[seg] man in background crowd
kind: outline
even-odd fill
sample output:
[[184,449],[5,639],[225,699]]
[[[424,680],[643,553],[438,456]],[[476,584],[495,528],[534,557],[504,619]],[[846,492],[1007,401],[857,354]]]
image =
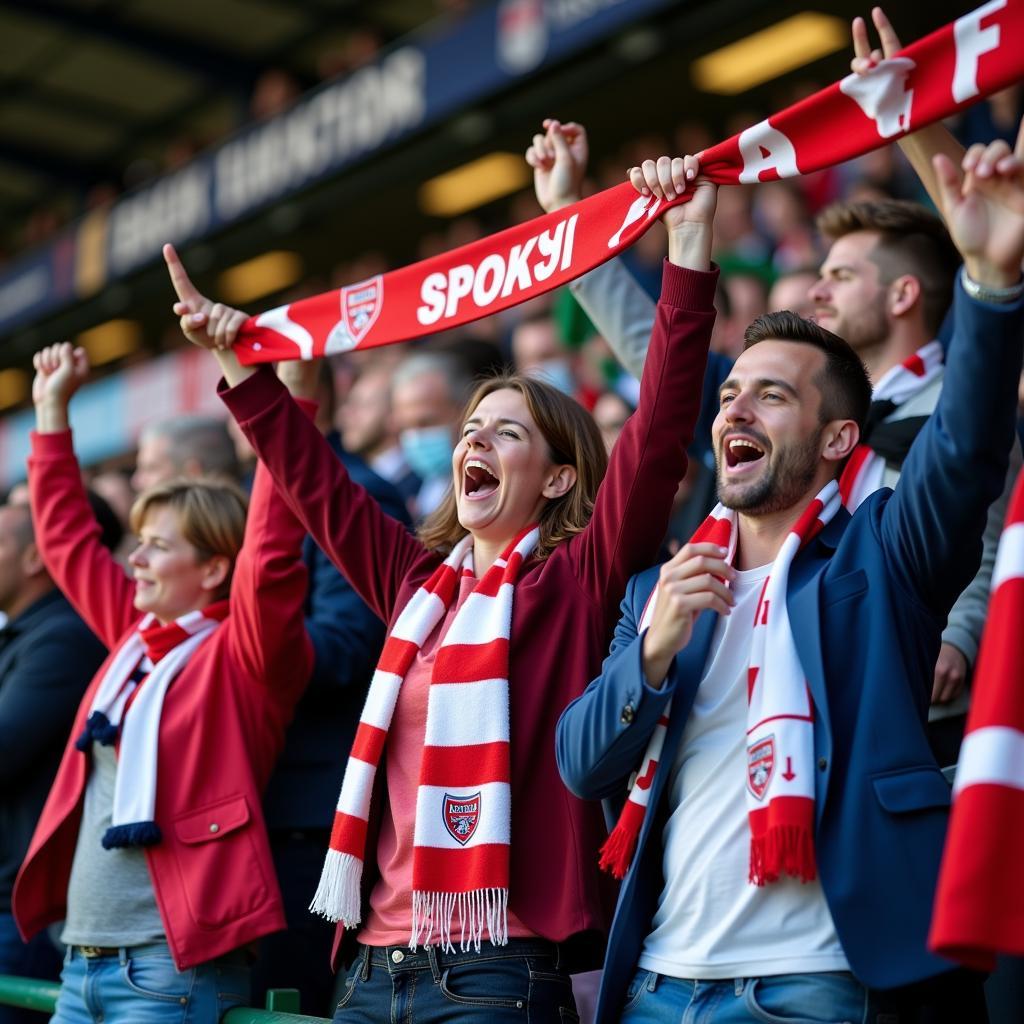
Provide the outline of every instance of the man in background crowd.
[[451,454],[456,441],[457,425],[471,386],[471,378],[461,360],[448,352],[416,352],[402,361],[393,373],[391,392],[394,423],[405,460],[422,483],[415,497],[415,519],[422,520],[437,508],[451,482]]

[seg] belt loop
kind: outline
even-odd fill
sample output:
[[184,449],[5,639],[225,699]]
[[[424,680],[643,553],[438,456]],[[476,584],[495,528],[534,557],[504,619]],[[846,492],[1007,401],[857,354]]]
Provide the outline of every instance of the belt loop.
[[129,951],[127,947],[119,947],[118,952],[119,960],[121,967],[125,967],[127,965],[129,958]]
[[660,980],[660,974],[654,971],[651,971],[647,982],[647,990],[652,993],[656,991],[658,985]]
[[428,961],[431,970],[434,983],[439,985],[442,975],[437,953],[437,947],[431,944],[424,947],[424,951],[427,953]]
[[369,945],[363,945],[360,954],[362,960],[362,964],[360,970],[360,978],[364,983],[368,981],[370,976],[371,956],[371,950]]
[[554,966],[556,971],[561,970],[562,958],[562,944],[556,942],[554,945],[555,956],[554,957]]

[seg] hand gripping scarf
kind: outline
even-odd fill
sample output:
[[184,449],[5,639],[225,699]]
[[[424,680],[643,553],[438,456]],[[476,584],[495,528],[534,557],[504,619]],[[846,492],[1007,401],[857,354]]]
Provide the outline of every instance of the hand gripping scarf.
[[872,414],[882,413],[883,419],[929,384],[943,371],[944,353],[940,341],[930,341],[899,365],[892,368],[881,378],[873,391],[871,411],[865,433],[865,440],[854,449],[840,479],[840,489],[845,506],[852,514],[865,499],[881,487],[888,458],[871,446],[870,423]]
[[162,839],[160,829],[154,819],[157,778],[159,725],[166,692],[195,651],[219,625],[227,612],[227,602],[189,613],[162,627],[150,613],[115,653],[95,694],[83,733],[76,739],[76,747],[87,754],[93,741],[108,745],[117,744],[117,768],[111,825],[102,838],[104,848],[154,845]]
[[952,813],[939,881],[929,944],[932,950],[980,970],[992,971],[997,953],[1024,956],[1024,884],[1020,868],[1024,860],[1024,661],[1021,637],[1024,626],[1024,474],[1016,485],[994,567],[989,611],[974,678],[970,711],[956,775]]
[[[413,900],[410,947],[435,941],[450,952],[453,917],[459,911],[462,949],[479,948],[485,927],[493,945],[506,944],[511,814],[509,742],[509,647],[514,588],[522,566],[536,546],[540,531],[532,526],[516,537],[485,574],[455,616],[439,646],[429,686],[425,740],[416,805],[413,865]],[[370,686],[343,781],[322,876],[310,909],[349,928],[361,922],[361,878],[365,854],[367,824],[374,782],[402,682],[425,641],[445,616],[457,594],[460,576],[472,574],[472,537],[465,537],[401,610],[388,636]]]
[[[790,567],[797,554],[833,517],[841,506],[838,484],[831,480],[808,506],[784,540],[764,583],[755,614],[748,671],[746,798],[751,836],[749,882],[761,886],[787,875],[809,881],[816,877],[813,837],[814,819],[814,784],[813,705],[794,642],[787,611],[786,594]],[[642,826],[671,715],[671,701],[653,732],[638,773],[618,822],[601,850],[601,867],[621,880],[628,871]],[[694,534],[690,543],[710,542],[727,549],[726,561],[733,563],[737,544],[736,513],[719,504]],[[656,587],[642,614],[639,633],[651,624],[658,594]]]
[[[247,320],[235,348],[243,364],[316,357],[357,348],[363,349],[437,333],[501,311],[571,281],[633,244],[667,208],[689,201],[692,191],[668,203],[639,195],[628,182],[564,208],[448,252],[367,280],[285,305]],[[881,62],[866,75],[851,75],[700,154],[703,173],[720,185],[755,183],[807,174],[859,156],[960,110],[1024,77],[1024,0],[992,0]]]

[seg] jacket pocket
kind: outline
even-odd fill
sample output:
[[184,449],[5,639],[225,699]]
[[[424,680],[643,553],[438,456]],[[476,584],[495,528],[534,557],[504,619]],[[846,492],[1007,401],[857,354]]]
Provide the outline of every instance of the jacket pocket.
[[204,808],[178,817],[174,822],[175,850],[182,878],[184,893],[193,919],[201,928],[217,928],[250,914],[267,901],[269,892],[252,833],[251,813],[245,795],[239,795],[219,801]]
[[922,766],[875,775],[872,780],[876,796],[881,806],[890,813],[901,814],[934,809],[947,809],[951,802],[951,788],[937,766]]

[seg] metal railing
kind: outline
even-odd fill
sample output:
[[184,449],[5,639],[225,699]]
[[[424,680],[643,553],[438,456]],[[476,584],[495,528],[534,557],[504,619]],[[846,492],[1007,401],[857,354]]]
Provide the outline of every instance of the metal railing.
[[[302,1015],[297,1012],[299,1005],[299,991],[294,989],[274,989],[267,992],[266,1008],[238,1007],[227,1012],[222,1019],[221,1024],[327,1024],[327,1018]],[[51,1014],[54,1012],[60,987],[59,983],[0,974],[0,1004]]]

